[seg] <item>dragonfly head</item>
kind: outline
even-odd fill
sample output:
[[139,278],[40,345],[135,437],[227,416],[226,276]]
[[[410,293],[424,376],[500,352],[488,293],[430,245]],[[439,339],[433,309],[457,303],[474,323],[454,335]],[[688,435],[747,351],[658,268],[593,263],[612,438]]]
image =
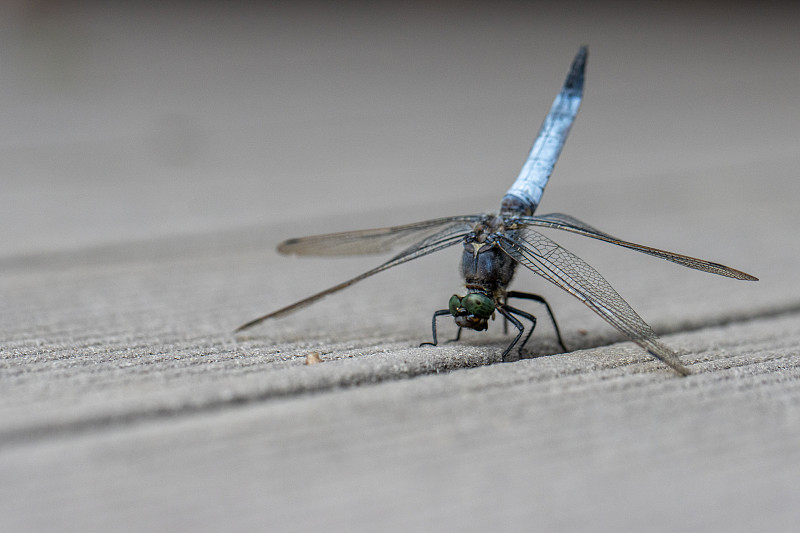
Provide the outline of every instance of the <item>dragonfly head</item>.
[[495,310],[494,302],[490,296],[481,292],[474,292],[462,297],[454,295],[450,298],[449,305],[449,312],[454,316],[456,324],[460,327],[465,327],[480,331],[488,329],[488,320],[493,314]]

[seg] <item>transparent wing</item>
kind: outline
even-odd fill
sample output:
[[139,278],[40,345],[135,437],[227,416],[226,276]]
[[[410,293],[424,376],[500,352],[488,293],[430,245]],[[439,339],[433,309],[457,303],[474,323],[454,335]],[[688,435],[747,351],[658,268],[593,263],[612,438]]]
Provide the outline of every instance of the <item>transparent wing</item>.
[[283,308],[257,318],[237,328],[234,332],[239,332],[254,326],[268,319],[277,318],[296,311],[317,301],[324,297],[348,287],[366,278],[390,268],[459,243],[473,228],[473,224],[469,222],[460,220],[451,218],[448,224],[438,224],[436,233],[425,237],[388,261],[371,270],[292,304]]
[[399,226],[343,232],[290,239],[277,246],[280,253],[310,256],[324,256],[347,255],[374,254],[385,253],[403,246],[409,246],[456,224],[473,224],[482,219],[481,215],[470,215],[435,219]]
[[533,226],[551,228],[566,231],[600,240],[676,263],[686,267],[736,279],[744,280],[757,281],[756,277],[721,264],[663,250],[622,240],[596,229],[589,225],[569,215],[558,213],[538,216],[522,217],[518,219],[520,226]]
[[650,327],[594,268],[575,255],[543,235],[531,229],[521,229],[502,236],[499,241],[500,248],[511,257],[540,276],[573,295],[626,336],[682,375],[690,373],[673,351],[662,343]]

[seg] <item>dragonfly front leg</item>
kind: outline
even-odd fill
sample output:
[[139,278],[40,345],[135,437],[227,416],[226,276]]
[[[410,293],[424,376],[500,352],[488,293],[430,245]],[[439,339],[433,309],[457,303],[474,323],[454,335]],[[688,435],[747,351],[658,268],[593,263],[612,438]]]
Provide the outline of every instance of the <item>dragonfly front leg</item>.
[[[436,346],[438,345],[437,336],[437,331],[436,320],[439,316],[450,315],[450,309],[445,309],[443,310],[439,310],[434,313],[432,319],[432,332],[433,342],[422,342],[419,347],[427,345]],[[456,339],[460,336],[460,332],[461,328],[459,328],[459,334]]]
[[[566,347],[561,335],[560,330],[550,306],[546,300],[541,296],[536,294],[514,291],[510,291],[506,294],[505,303],[510,298],[526,299],[536,301],[544,305],[548,313],[555,330],[558,342],[560,346],[565,352],[569,351]],[[504,327],[504,333],[507,331],[507,327]],[[505,321],[503,326],[506,326]]]

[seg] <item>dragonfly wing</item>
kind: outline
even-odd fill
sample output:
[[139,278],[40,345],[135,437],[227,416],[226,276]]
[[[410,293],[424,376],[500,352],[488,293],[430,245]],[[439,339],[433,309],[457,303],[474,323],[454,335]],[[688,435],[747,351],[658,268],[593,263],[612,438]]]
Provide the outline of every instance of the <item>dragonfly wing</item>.
[[334,233],[290,239],[279,244],[278,251],[283,254],[314,256],[356,255],[385,253],[404,246],[409,246],[441,231],[446,230],[456,224],[475,223],[482,219],[480,215],[450,217],[435,219],[399,226]]
[[[559,213],[552,213],[544,215],[538,215],[530,217],[520,217],[520,221],[532,225],[538,225],[548,227],[556,227],[559,229],[564,229],[571,228],[585,232],[588,234],[604,236],[612,238],[610,235],[570,215]],[[564,225],[564,228],[559,227]]]
[[252,327],[266,320],[287,315],[305,307],[325,297],[348,287],[366,278],[398,265],[451,246],[462,241],[465,235],[472,231],[472,224],[461,221],[451,221],[446,226],[439,225],[436,233],[427,236],[388,261],[369,271],[278,310],[267,314],[250,321],[237,328],[234,332],[239,332]]
[[519,226],[535,226],[561,230],[600,240],[676,263],[686,267],[719,275],[742,280],[757,281],[756,277],[721,264],[622,240],[596,229],[573,217],[565,214],[556,213],[539,216],[518,218]]
[[521,229],[502,236],[499,242],[500,248],[515,260],[542,277],[571,294],[582,302],[626,336],[682,375],[686,375],[690,373],[672,350],[662,343],[650,327],[594,268],[578,257],[543,235],[531,229]]

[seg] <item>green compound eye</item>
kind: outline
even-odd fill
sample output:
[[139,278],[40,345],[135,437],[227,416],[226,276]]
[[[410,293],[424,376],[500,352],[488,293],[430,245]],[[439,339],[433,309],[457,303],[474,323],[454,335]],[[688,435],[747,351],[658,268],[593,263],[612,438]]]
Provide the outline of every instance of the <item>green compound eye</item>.
[[481,318],[488,318],[493,314],[495,307],[491,298],[484,294],[478,293],[470,293],[461,300],[461,305],[471,314]]
[[451,315],[456,316],[457,314],[457,308],[461,306],[461,298],[456,295],[452,295],[449,301],[449,311]]

